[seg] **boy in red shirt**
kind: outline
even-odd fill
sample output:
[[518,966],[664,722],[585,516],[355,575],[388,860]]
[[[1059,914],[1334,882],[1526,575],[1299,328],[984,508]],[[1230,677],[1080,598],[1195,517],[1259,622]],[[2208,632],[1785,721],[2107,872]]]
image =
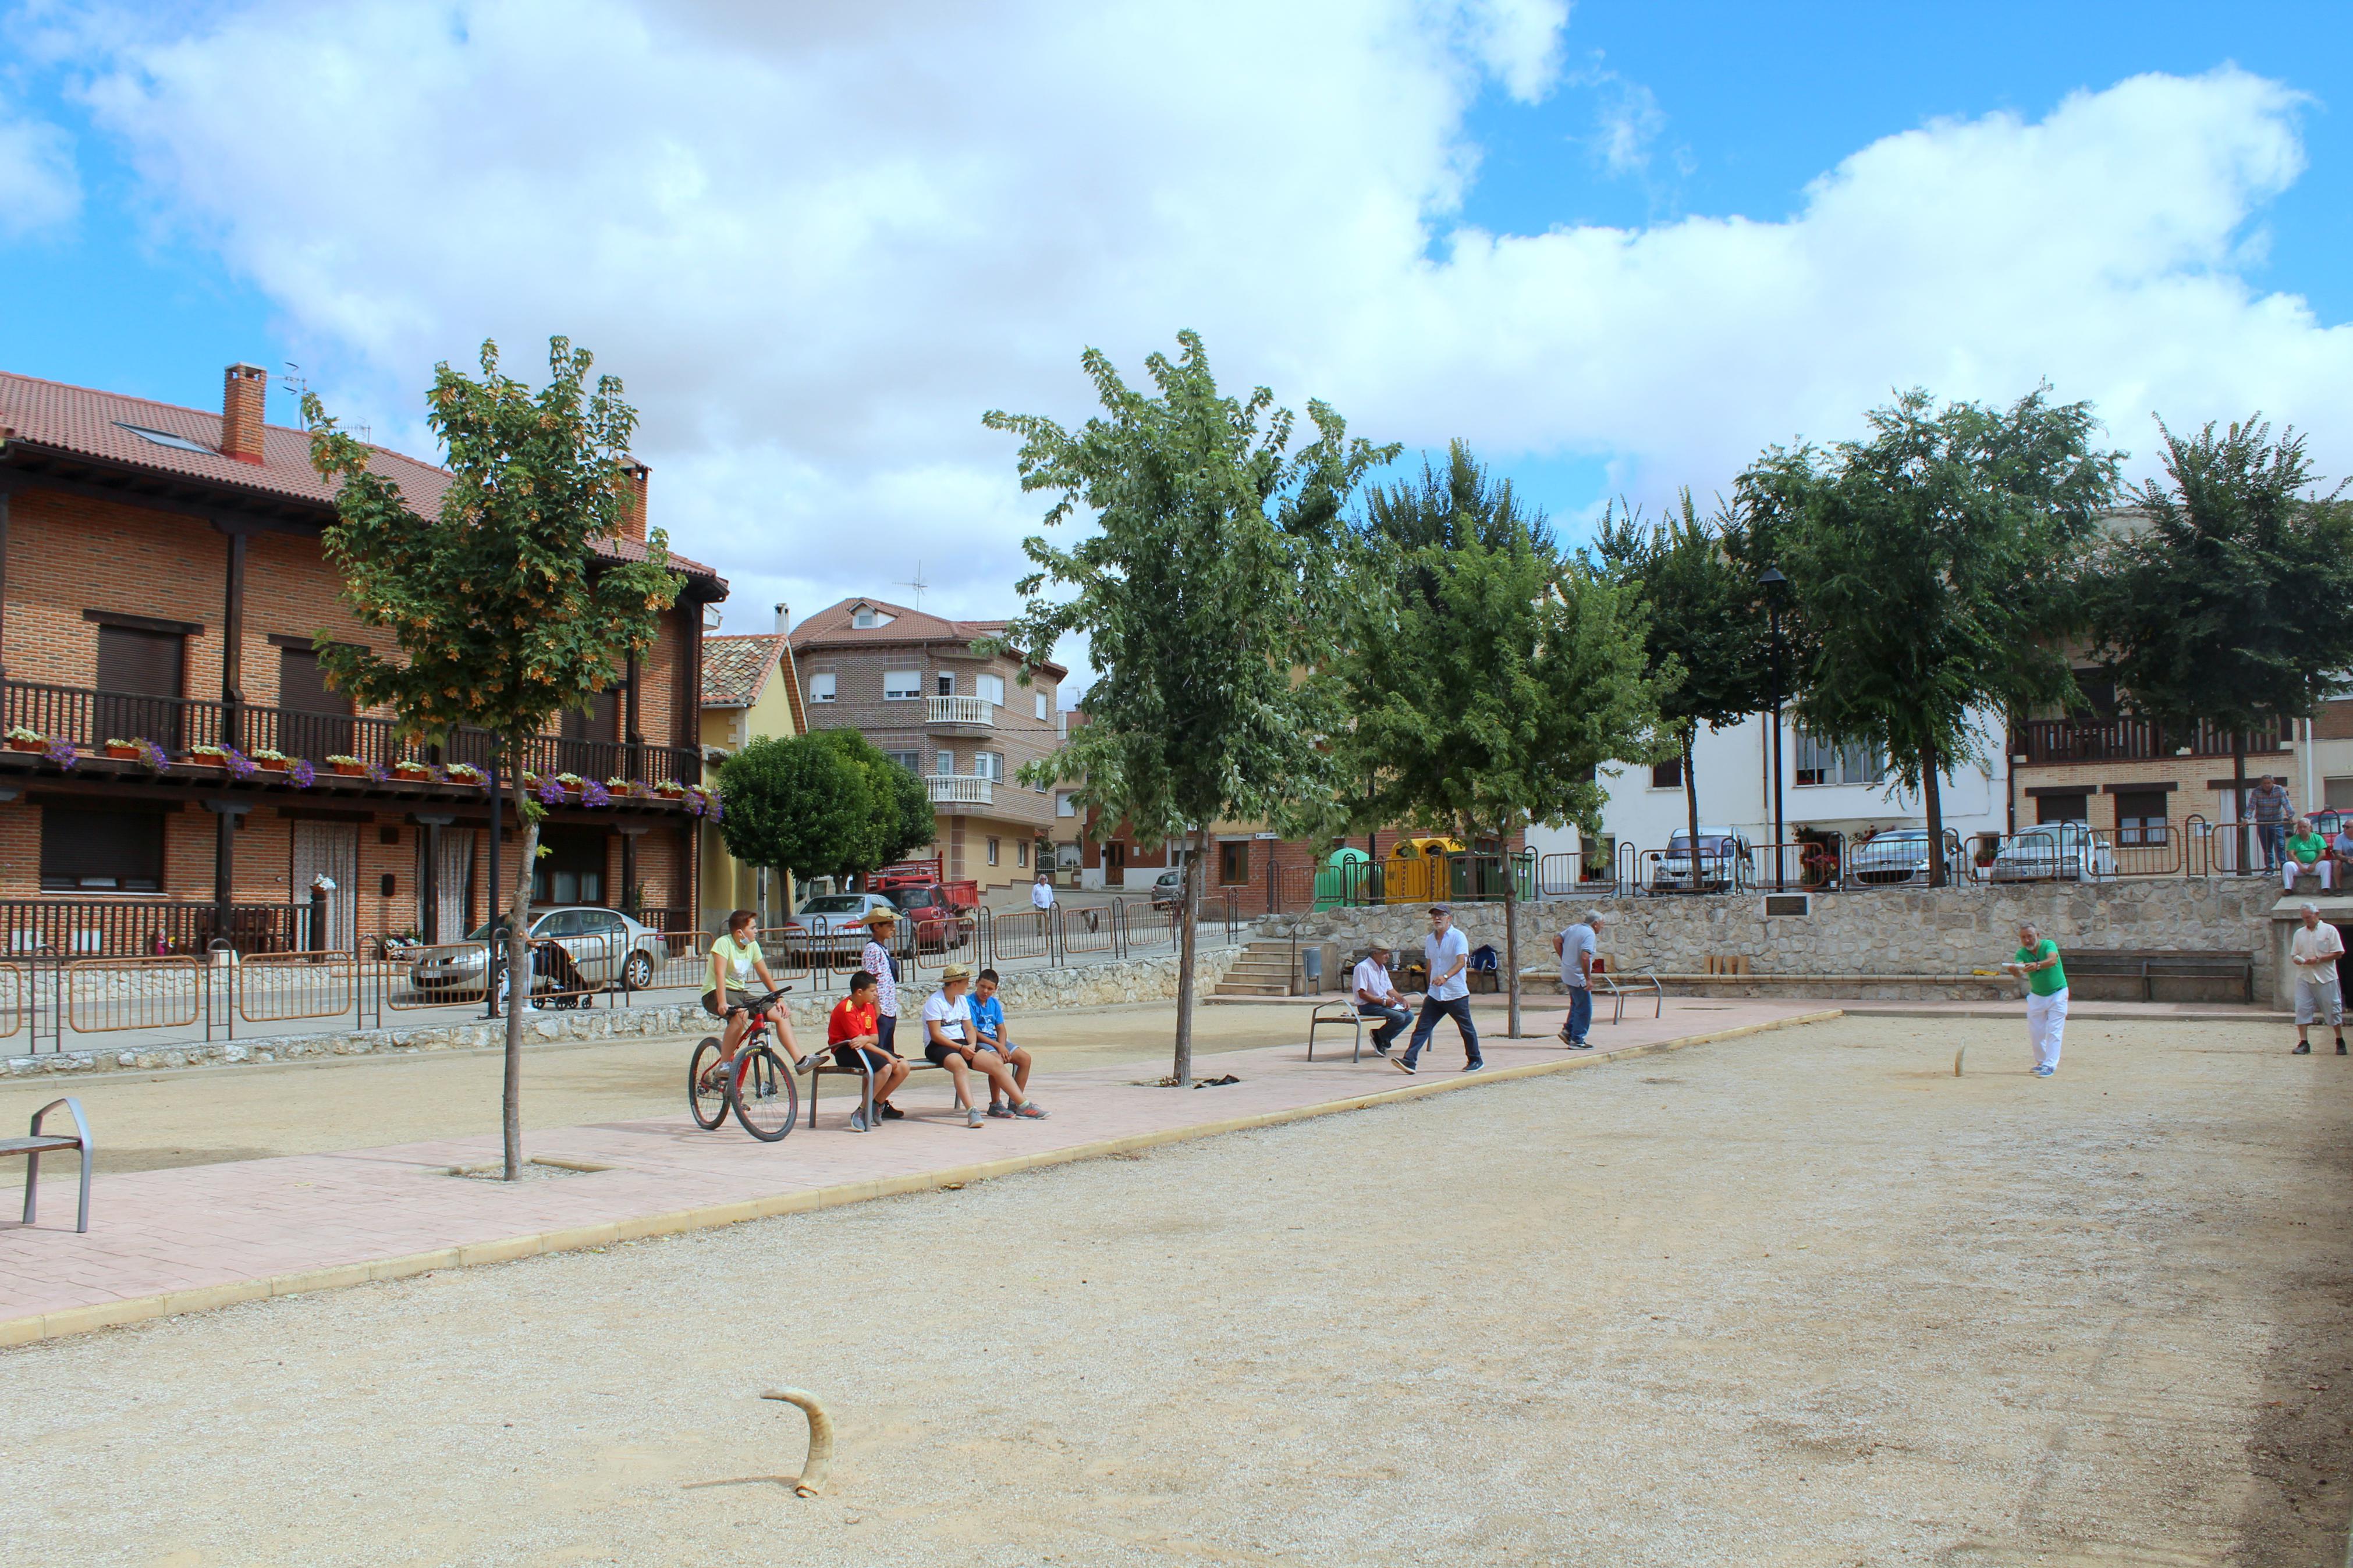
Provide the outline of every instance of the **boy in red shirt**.
[[879,1038],[879,996],[875,976],[862,970],[853,973],[849,995],[836,1005],[828,1019],[828,1042],[840,1066],[871,1074],[871,1103],[853,1112],[849,1129],[856,1133],[870,1131],[886,1117],[899,1114],[887,1104],[889,1097],[911,1072],[905,1061],[881,1048]]

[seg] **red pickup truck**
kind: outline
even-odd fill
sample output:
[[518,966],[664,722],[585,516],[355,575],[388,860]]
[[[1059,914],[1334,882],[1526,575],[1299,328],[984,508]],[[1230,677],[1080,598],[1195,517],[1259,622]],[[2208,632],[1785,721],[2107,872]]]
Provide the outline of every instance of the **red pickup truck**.
[[969,918],[978,908],[978,886],[974,880],[944,880],[942,860],[936,859],[903,862],[880,868],[868,879],[868,889],[890,899],[910,921],[918,946],[936,951],[963,947],[974,939],[975,922]]

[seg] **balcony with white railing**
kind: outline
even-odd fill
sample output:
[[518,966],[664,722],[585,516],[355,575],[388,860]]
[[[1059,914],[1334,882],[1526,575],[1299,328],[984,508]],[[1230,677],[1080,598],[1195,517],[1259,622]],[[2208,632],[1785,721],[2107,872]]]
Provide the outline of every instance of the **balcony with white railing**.
[[995,728],[996,705],[982,696],[933,696],[928,699],[927,725],[934,727],[970,727]]
[[985,775],[934,774],[926,778],[931,801],[936,805],[993,805],[994,780]]

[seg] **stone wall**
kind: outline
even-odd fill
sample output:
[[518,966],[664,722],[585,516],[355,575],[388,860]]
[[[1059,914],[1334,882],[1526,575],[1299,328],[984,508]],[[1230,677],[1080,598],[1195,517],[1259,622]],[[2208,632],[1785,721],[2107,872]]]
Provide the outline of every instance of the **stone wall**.
[[[1703,975],[1712,957],[1746,957],[1756,980],[1683,983],[1736,994],[1907,995],[1978,996],[2015,993],[2015,982],[1969,973],[1993,969],[2016,950],[2016,923],[2031,919],[2065,952],[2137,949],[2242,954],[2255,960],[2257,997],[2274,995],[2278,964],[2272,917],[2280,889],[2268,879],[2170,878],[2078,888],[2066,884],[1978,885],[1943,889],[1889,889],[1812,896],[1808,916],[1767,917],[1762,895],[1549,900],[1520,909],[1520,956],[1524,976],[1555,972],[1550,937],[1591,909],[1610,916],[1601,948],[1613,968],[1687,976]],[[1345,968],[1376,932],[1418,960],[1429,921],[1418,906],[1348,909],[1262,921],[1257,931],[1261,937],[1288,936],[1295,920],[1301,942],[1334,941]],[[1458,905],[1458,920],[1472,944],[1504,949],[1501,905]]]
[[[85,1049],[0,1058],[0,1076],[270,1064],[337,1056],[411,1054],[427,1051],[497,1048],[505,1043],[503,1021],[482,1020],[456,1025],[417,1025],[314,1034]],[[1000,990],[1010,1015],[1174,998],[1180,965],[1174,954],[1059,968],[1009,970]],[[714,1032],[714,1022],[695,1000],[663,992],[659,1001],[641,1000],[638,1005],[533,1012],[525,1017],[525,1044],[538,1046],[610,1038],[681,1037]],[[788,1008],[801,1047],[823,1040],[828,1015],[844,993],[839,989],[792,997]],[[1197,984],[1202,997],[1213,990],[1241,948],[1204,944],[1196,958]],[[936,975],[917,975],[900,987],[901,1016],[913,1020],[937,986]]]

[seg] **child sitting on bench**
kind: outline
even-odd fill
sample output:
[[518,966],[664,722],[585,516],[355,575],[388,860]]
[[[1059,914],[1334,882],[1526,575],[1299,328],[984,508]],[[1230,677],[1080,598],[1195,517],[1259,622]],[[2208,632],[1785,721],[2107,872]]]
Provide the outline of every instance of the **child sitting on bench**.
[[[1031,1054],[1009,1041],[1002,1001],[998,996],[999,976],[993,968],[984,968],[979,972],[976,989],[969,1005],[978,1046],[993,1052],[1012,1070],[1016,1091],[1025,1095],[1032,1063]],[[988,1116],[1003,1118],[1013,1115],[996,1079],[992,1079]]]
[[888,1097],[911,1073],[907,1062],[881,1047],[879,1037],[879,993],[875,975],[860,969],[852,974],[849,995],[835,1006],[828,1019],[828,1039],[838,1064],[852,1071],[871,1073],[872,1105],[852,1113],[849,1130],[856,1133],[870,1131],[884,1119],[897,1119],[904,1115],[888,1103]]

